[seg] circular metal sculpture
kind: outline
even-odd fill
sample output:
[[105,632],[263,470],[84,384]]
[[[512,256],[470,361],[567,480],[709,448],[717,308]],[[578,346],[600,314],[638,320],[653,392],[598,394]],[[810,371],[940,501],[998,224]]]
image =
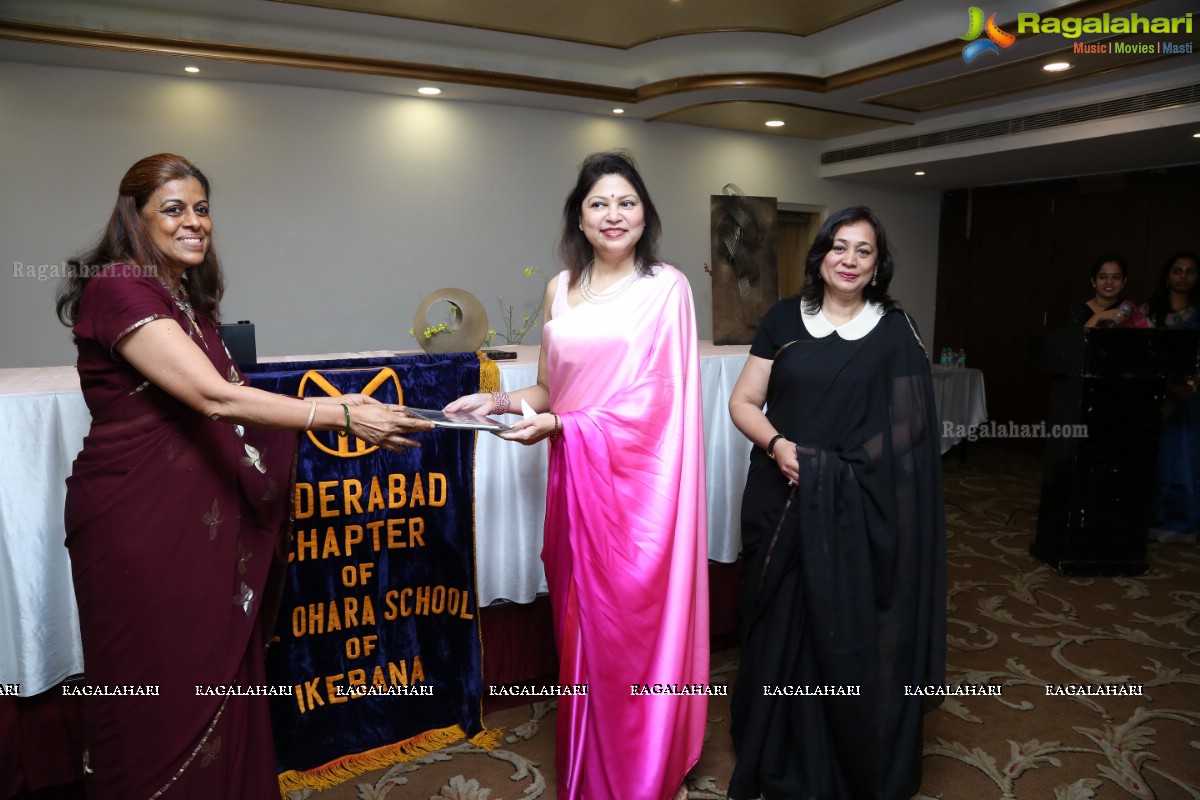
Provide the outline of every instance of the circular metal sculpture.
[[[481,302],[471,293],[463,289],[443,288],[430,293],[418,305],[413,321],[413,328],[417,341],[425,352],[431,354],[474,352],[482,346],[487,336],[488,326],[487,312]],[[449,303],[453,310],[451,317],[446,323],[446,328],[427,337],[424,332],[431,326],[427,315],[434,305],[443,301]]]

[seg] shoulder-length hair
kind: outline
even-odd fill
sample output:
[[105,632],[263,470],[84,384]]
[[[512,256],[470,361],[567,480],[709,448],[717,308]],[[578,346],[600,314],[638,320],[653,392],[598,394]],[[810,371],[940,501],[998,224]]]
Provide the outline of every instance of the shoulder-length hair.
[[876,215],[867,206],[854,206],[840,210],[829,217],[822,225],[806,257],[806,280],[799,296],[807,306],[817,309],[821,307],[824,295],[825,283],[820,271],[823,260],[833,247],[836,234],[843,226],[865,222],[871,225],[875,233],[876,259],[874,282],[866,285],[864,295],[867,302],[880,304],[886,312],[896,306],[895,302],[887,292],[894,273],[894,259],[883,225]]
[[[164,184],[172,181],[193,178],[201,184],[206,197],[210,196],[210,184],[206,176],[193,164],[181,156],[163,153],[143,158],[130,167],[121,180],[117,199],[107,224],[97,243],[90,249],[68,260],[66,280],[59,290],[56,305],[57,316],[64,325],[72,326],[77,318],[80,299],[88,282],[105,267],[114,263],[127,263],[151,275],[158,275],[163,255],[154,245],[142,212],[153,193]],[[219,304],[224,292],[223,273],[214,247],[211,242],[205,260],[200,264],[187,270],[186,279],[181,285],[196,312],[217,321],[219,317]]]
[[[1167,315],[1172,312],[1169,279],[1170,273],[1176,262],[1185,259],[1190,260],[1194,266],[1200,270],[1200,259],[1194,251],[1180,251],[1171,255],[1162,266],[1154,291],[1148,304],[1149,315],[1155,326],[1163,326]],[[1200,278],[1199,276],[1188,296],[1189,305],[1200,310]]]
[[569,287],[577,284],[584,270],[594,257],[592,246],[581,229],[583,202],[598,181],[606,175],[618,175],[630,183],[641,201],[644,214],[645,228],[635,248],[635,257],[640,275],[647,275],[658,260],[658,246],[661,235],[661,221],[647,188],[635,165],[633,158],[627,151],[616,150],[589,155],[581,165],[576,185],[564,202],[563,225],[559,246],[559,254],[570,275]]

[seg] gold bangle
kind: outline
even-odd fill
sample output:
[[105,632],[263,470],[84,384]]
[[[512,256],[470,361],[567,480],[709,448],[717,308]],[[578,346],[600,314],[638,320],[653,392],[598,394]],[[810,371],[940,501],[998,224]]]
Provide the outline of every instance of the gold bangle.
[[317,409],[317,403],[315,399],[310,400],[310,410],[307,421],[304,427],[304,430],[311,430],[312,425]]

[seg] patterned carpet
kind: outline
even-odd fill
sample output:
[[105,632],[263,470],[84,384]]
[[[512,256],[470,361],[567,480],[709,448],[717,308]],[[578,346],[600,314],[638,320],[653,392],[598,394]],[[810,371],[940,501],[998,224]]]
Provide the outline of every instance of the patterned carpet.
[[[1000,688],[1000,696],[953,696],[926,718],[924,779],[918,799],[1110,800],[1133,797],[1149,800],[1200,800],[1200,548],[1150,544],[1151,572],[1138,578],[1066,578],[1027,555],[1035,526],[1040,484],[1039,454],[981,442],[963,463],[953,456],[946,461],[946,496],[949,537],[949,682],[956,685],[985,684]],[[555,702],[517,707],[487,716],[487,725],[507,729],[505,744],[489,753],[463,743],[419,760],[368,774],[330,790],[295,796],[317,800],[548,800],[555,796],[553,752]],[[712,698],[704,754],[688,780],[692,799],[723,799],[732,769],[727,699]],[[712,684],[733,683],[738,652],[714,652]],[[1077,694],[1073,687],[1090,687],[1088,695]]]

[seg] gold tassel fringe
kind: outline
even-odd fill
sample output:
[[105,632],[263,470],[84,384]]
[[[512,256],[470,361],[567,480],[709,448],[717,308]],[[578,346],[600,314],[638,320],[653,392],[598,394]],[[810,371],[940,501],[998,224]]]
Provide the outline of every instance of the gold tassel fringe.
[[[381,769],[400,763],[412,761],[465,739],[465,732],[459,724],[450,727],[432,730],[398,743],[387,745],[358,754],[344,756],[313,769],[301,771],[290,770],[278,775],[281,797],[286,800],[289,793],[307,789],[322,790],[331,788],[372,770]],[[483,730],[470,739],[471,744],[490,751],[502,743],[505,732],[501,727]]]

